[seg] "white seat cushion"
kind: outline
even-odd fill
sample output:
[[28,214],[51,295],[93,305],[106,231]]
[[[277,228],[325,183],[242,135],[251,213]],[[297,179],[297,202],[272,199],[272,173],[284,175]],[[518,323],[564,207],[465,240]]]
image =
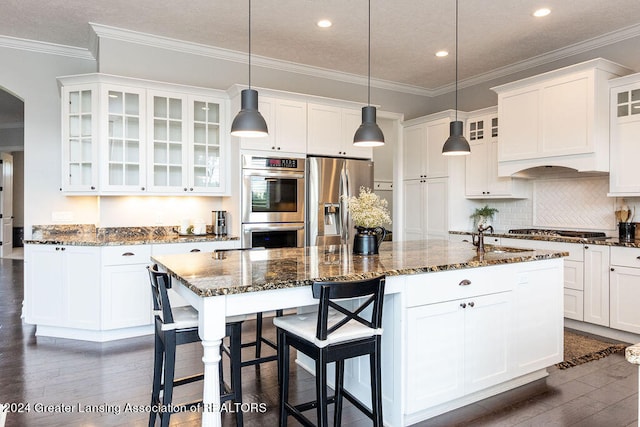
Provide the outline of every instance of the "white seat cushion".
[[180,307],[172,307],[173,323],[164,323],[162,326],[162,330],[184,329],[189,328],[198,327],[198,311],[190,306],[182,306]]
[[[198,327],[198,311],[190,306],[181,306],[179,307],[172,308],[172,312],[174,320],[174,323],[170,324],[163,324],[162,330],[185,329],[188,328]],[[226,320],[227,323],[240,322],[245,320],[246,316],[242,315],[227,317]]]
[[[328,335],[326,340],[320,340],[316,338],[317,319],[318,315],[316,311],[309,313],[283,316],[274,318],[273,322],[276,327],[283,329],[311,342],[321,349],[329,345],[355,339],[369,337],[378,334],[382,334],[382,329],[376,329],[370,328],[355,320],[351,320],[336,331]],[[329,313],[329,318],[327,323],[328,329],[346,317],[343,314],[330,308]]]

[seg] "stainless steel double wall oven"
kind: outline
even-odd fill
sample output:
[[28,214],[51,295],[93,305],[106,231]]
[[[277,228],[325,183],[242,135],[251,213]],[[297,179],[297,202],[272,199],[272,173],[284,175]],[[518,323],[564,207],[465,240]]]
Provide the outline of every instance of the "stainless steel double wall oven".
[[285,247],[304,247],[305,195],[305,159],[293,158],[269,157],[244,154],[242,158],[242,247],[264,247],[268,248]]

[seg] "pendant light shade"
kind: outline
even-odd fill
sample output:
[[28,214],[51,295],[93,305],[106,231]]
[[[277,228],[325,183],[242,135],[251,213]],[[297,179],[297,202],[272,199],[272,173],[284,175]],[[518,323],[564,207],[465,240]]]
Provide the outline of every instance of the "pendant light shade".
[[471,151],[470,146],[463,133],[463,122],[457,120],[458,102],[458,0],[456,0],[456,13],[455,36],[455,49],[456,53],[455,58],[455,118],[456,120],[450,123],[450,135],[443,145],[442,154],[447,156],[462,155],[468,155]]
[[362,108],[362,123],[356,131],[353,144],[354,146],[367,147],[375,147],[384,145],[384,136],[382,131],[376,123],[376,108],[372,106],[366,106]]
[[263,137],[268,135],[268,128],[265,120],[258,110],[258,91],[251,89],[246,89],[241,91],[241,109],[233,120],[231,128],[231,135],[241,137]]
[[367,106],[362,108],[362,123],[356,131],[354,135],[353,145],[360,147],[374,147],[384,145],[384,135],[382,131],[376,123],[376,108],[370,105],[370,94],[371,64],[370,58],[371,46],[371,1],[369,0],[368,7],[368,101]]
[[251,0],[249,0],[249,10],[248,14],[249,20],[248,38],[249,42],[248,52],[249,64],[249,68],[248,89],[241,90],[241,109],[233,120],[231,128],[231,135],[239,137],[265,137],[269,134],[266,122],[258,109],[258,91],[251,89]]
[[466,155],[470,154],[470,148],[469,144],[465,138],[463,134],[463,121],[454,121],[450,123],[450,136],[446,141],[443,147],[442,154],[451,156],[458,155]]

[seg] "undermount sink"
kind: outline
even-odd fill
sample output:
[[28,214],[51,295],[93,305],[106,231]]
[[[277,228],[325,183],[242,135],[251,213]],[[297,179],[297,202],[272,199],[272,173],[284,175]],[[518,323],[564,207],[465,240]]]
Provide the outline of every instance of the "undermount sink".
[[501,246],[485,245],[485,253],[516,253],[523,252],[532,251],[532,249],[521,248],[507,247]]

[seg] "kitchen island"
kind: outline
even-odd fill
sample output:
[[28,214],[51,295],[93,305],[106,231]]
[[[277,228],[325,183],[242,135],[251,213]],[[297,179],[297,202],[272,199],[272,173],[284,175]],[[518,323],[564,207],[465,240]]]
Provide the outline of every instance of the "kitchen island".
[[[309,285],[315,280],[351,280],[387,274],[383,315],[383,411],[386,426],[409,425],[546,376],[546,367],[562,360],[563,346],[562,297],[564,252],[495,247],[480,256],[472,245],[442,240],[384,242],[376,256],[355,256],[348,245],[232,252],[198,253],[153,256],[152,260],[172,275],[175,290],[199,311],[205,375],[203,425],[220,426],[218,375],[219,345],[224,335],[225,316],[315,305]],[[359,358],[348,365],[345,380],[346,386],[364,402],[370,401],[368,384],[361,382],[359,372],[368,370],[368,362]]]

